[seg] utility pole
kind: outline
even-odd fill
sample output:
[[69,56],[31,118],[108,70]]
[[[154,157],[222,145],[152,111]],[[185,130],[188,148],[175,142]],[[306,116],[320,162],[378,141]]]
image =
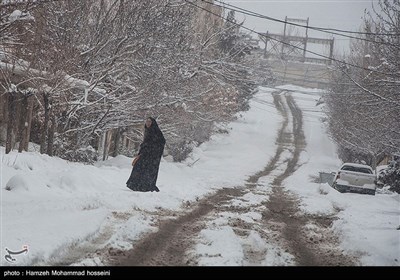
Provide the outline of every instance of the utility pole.
[[267,58],[267,49],[268,39],[269,41],[268,36],[268,30],[266,33],[265,40],[265,44],[264,53],[263,57],[266,58]]
[[329,59],[330,59],[328,63],[330,65],[332,61],[333,56],[334,42],[334,38],[332,38],[332,40],[330,42],[330,52]]
[[283,33],[283,42],[281,46],[281,57],[283,58],[285,44],[286,42],[286,34],[287,20],[287,16],[285,16],[284,32]]
[[309,17],[308,16],[306,23],[307,28],[306,26],[305,37],[304,42],[303,55],[303,62],[305,61],[306,51],[307,47],[308,35]]

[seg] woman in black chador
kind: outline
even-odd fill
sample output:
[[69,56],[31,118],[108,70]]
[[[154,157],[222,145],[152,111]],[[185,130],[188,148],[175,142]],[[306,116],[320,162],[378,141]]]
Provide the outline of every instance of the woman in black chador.
[[156,185],[160,163],[166,141],[155,119],[151,117],[146,119],[144,137],[143,141],[140,145],[139,153],[133,161],[132,163],[133,167],[130,177],[127,182],[127,187],[134,191],[140,191],[144,192],[151,191],[160,191]]

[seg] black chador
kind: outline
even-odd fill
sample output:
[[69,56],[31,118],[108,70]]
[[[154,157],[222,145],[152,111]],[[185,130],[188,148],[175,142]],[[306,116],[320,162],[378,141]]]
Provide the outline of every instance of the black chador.
[[140,146],[139,152],[133,163],[133,168],[130,177],[127,182],[127,187],[134,191],[140,191],[144,192],[151,191],[160,191],[156,185],[161,158],[163,154],[165,143],[165,139],[155,119],[151,117],[147,118],[145,126],[144,139]]

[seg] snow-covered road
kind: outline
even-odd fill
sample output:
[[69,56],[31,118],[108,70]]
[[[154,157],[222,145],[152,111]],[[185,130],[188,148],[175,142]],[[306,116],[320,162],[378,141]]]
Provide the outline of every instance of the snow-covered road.
[[158,226],[158,231],[143,238],[128,252],[114,252],[108,256],[113,265],[198,265],[205,266],[212,265],[265,266],[288,265],[355,265],[358,257],[346,255],[339,247],[339,242],[330,229],[334,218],[330,216],[313,216],[299,211],[300,201],[296,196],[282,188],[282,183],[296,171],[301,153],[305,147],[302,112],[297,106],[290,92],[283,90],[272,92],[274,104],[283,118],[276,140],[276,152],[263,169],[250,177],[245,185],[223,189],[196,202],[188,213],[177,213],[178,218],[165,221]]
[[[5,155],[1,147],[1,251],[5,255],[5,248],[16,251],[27,245],[30,250],[10,264],[2,255],[1,265],[112,265],[116,264],[201,265],[399,265],[400,247],[399,230],[399,194],[379,193],[375,196],[338,193],[327,185],[315,182],[319,171],[335,171],[339,164],[334,145],[324,130],[322,107],[315,104],[322,93],[318,90],[286,86],[278,89],[261,88],[250,102],[250,110],[238,115],[238,120],[228,125],[228,134],[220,134],[195,149],[190,158],[181,164],[162,160],[158,182],[160,193],[135,193],[126,188],[125,183],[129,176],[131,159],[121,156],[91,166],[73,163],[32,152],[19,154],[15,152]],[[133,252],[142,252],[141,263],[135,261]]]

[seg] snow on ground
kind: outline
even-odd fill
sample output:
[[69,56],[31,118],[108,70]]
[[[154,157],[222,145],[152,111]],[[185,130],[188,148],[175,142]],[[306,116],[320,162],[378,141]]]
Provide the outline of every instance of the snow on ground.
[[[183,163],[172,163],[162,159],[158,180],[159,193],[149,193],[133,192],[126,187],[126,182],[130,174],[132,159],[121,155],[104,162],[98,162],[94,166],[70,162],[34,152],[29,152],[4,154],[4,148],[0,146],[1,156],[1,253],[5,254],[5,248],[17,252],[26,244],[29,249],[28,254],[18,256],[16,263],[8,263],[1,257],[1,265],[13,265],[46,264],[56,260],[59,251],[103,235],[108,237],[103,246],[110,244],[115,248],[127,249],[132,246],[129,242],[137,239],[144,232],[153,230],[151,218],[151,213],[160,210],[178,210],[186,203],[222,187],[237,186],[243,185],[249,174],[262,169],[275,150],[274,140],[281,118],[277,113],[265,118],[265,111],[276,112],[272,104],[271,89],[265,89],[254,95],[260,102],[250,101],[251,110],[238,115],[238,120],[228,124],[229,134],[214,135],[211,140],[194,149],[190,159]],[[105,226],[111,223],[119,223],[109,237],[105,232]]]
[[302,210],[307,213],[316,214],[336,214],[339,219],[334,222],[333,228],[341,238],[341,247],[349,252],[358,253],[361,257],[362,265],[400,266],[400,231],[396,229],[400,223],[400,198],[398,194],[378,193],[374,196],[349,193],[339,193],[327,184],[320,184],[312,182],[314,177],[318,177],[318,172],[332,172],[337,170],[341,164],[336,154],[336,147],[326,134],[324,125],[320,120],[324,117],[320,106],[315,106],[319,98],[314,89],[309,95],[307,89],[288,85],[298,106],[303,109],[304,129],[307,145],[306,149],[301,155],[300,163],[302,166],[290,177],[283,184],[302,198]]
[[215,229],[205,229],[200,232],[200,235],[203,241],[196,245],[195,252],[196,250],[199,261],[199,265],[204,266],[241,266],[243,261],[244,257],[243,249],[241,245],[241,241],[230,226],[223,226]]
[[[4,148],[0,146],[1,162],[1,196],[0,231],[1,265],[49,264],[56,262],[62,252],[81,243],[97,240],[100,246],[111,245],[115,248],[127,249],[145,232],[158,230],[153,226],[154,213],[180,209],[189,201],[193,201],[221,187],[243,186],[247,178],[255,172],[263,169],[275,151],[275,138],[282,119],[273,105],[271,93],[273,89],[261,88],[250,103],[250,110],[239,115],[238,120],[229,124],[229,134],[214,135],[211,140],[197,147],[186,162],[176,163],[162,160],[158,179],[159,193],[149,193],[133,192],[125,186],[131,170],[131,158],[120,156],[104,162],[98,162],[94,166],[68,162],[57,158],[30,152],[4,154]],[[289,86],[297,103],[304,111],[304,127],[307,146],[301,157],[302,166],[282,184],[302,197],[302,211],[317,214],[337,214],[339,219],[334,222],[333,229],[342,237],[342,247],[346,250],[362,253],[362,265],[398,265],[400,248],[399,241],[399,195],[388,193],[374,196],[353,194],[340,194],[328,186],[313,183],[310,176],[318,176],[318,171],[335,171],[340,165],[334,145],[325,133],[321,118],[321,108],[315,105],[321,93],[317,90]],[[221,215],[214,221],[215,227],[201,231],[202,243],[198,244],[197,251],[205,257],[199,259],[201,265],[242,265],[244,253],[240,242],[258,244],[266,253],[263,265],[292,265],[292,256],[283,254],[277,245],[262,243],[255,233],[247,241],[239,240],[228,223],[229,215]],[[256,195],[248,195],[234,202],[241,206],[259,207],[260,197]],[[6,248],[17,252],[25,245],[29,246],[28,254],[15,256],[16,260],[13,264],[5,261]],[[247,222],[256,222],[262,218],[257,210],[239,214],[238,218]],[[268,176],[259,180],[257,187],[265,191],[270,181]],[[99,259],[81,261],[82,265],[101,265]]]

